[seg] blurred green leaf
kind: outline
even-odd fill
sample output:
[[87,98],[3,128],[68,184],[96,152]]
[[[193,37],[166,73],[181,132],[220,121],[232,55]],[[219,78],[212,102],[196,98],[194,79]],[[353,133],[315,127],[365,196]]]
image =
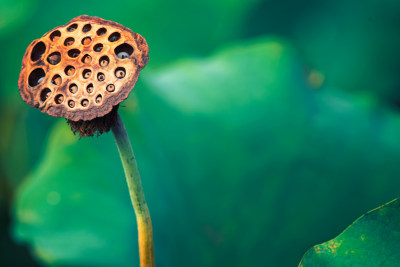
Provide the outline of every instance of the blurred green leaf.
[[[291,47],[279,40],[268,38],[240,44],[226,48],[205,59],[183,60],[159,70],[145,69],[141,74],[135,96],[126,101],[122,116],[132,140],[142,177],[146,197],[153,218],[156,261],[165,266],[295,266],[305,250],[320,239],[325,239],[341,229],[357,214],[397,194],[400,182],[397,178],[398,160],[400,156],[400,118],[381,107],[368,96],[355,97],[333,90],[314,90],[306,86],[304,69]],[[137,260],[135,223],[117,152],[110,135],[77,142],[68,131],[66,126],[58,125],[51,133],[47,151],[37,170],[30,176],[20,190],[15,203],[15,232],[18,239],[30,243],[39,258],[51,266],[97,266],[115,261],[114,266],[128,266]],[[75,191],[80,193],[80,202],[74,202]],[[108,222],[100,227],[99,222]]]
[[332,267],[351,266],[379,266],[388,267],[397,266],[400,261],[400,254],[398,250],[400,242],[400,200],[396,199],[389,203],[369,212],[358,219],[337,237],[329,241],[314,247],[305,254],[299,266],[305,267],[320,266]]
[[31,240],[38,257],[45,261],[51,266],[68,266],[78,264],[78,266],[129,266],[129,262],[135,259],[135,238],[134,215],[127,195],[127,191],[119,161],[110,136],[106,136],[100,139],[85,139],[80,141],[70,132],[66,123],[60,121],[53,130],[46,152],[41,164],[34,174],[22,188],[23,196],[18,201],[17,217],[20,221],[21,228],[17,229],[21,238]]
[[321,71],[325,76],[326,83],[349,91],[373,92],[380,98],[396,106],[400,104],[400,96],[399,91],[400,79],[398,73],[400,58],[398,48],[400,44],[400,38],[396,34],[398,27],[398,15],[400,11],[400,1],[385,0],[377,4],[374,0],[363,1],[361,9],[358,1],[339,1],[322,4],[319,9],[313,11],[313,13],[305,12],[294,29],[294,40],[302,50],[313,67]]
[[15,30],[30,18],[36,9],[36,0],[0,0],[0,38],[11,32]]
[[347,91],[358,92],[372,92],[385,102],[398,107],[400,102],[400,96],[399,92],[400,78],[398,72],[400,65],[400,52],[398,48],[400,44],[400,38],[398,34],[398,15],[400,11],[400,2],[396,0],[385,0],[378,2],[371,0],[366,0],[362,2],[349,0],[327,1],[310,0],[300,1],[284,0],[280,1],[262,1],[251,11],[252,15],[248,17],[246,24],[247,29],[246,36],[257,36],[263,34],[274,34],[278,36],[288,38],[293,45],[300,50],[305,61],[310,67],[318,70],[323,76],[325,85],[334,86]]
[[[11,190],[24,178],[36,163],[38,159],[37,155],[42,153],[43,149],[48,133],[48,129],[56,119],[44,115],[37,110],[19,109],[22,103],[9,103],[0,107],[0,120],[3,124],[0,133],[0,171],[3,175],[0,179],[6,179],[9,185]],[[10,196],[13,195],[13,191],[9,191]]]

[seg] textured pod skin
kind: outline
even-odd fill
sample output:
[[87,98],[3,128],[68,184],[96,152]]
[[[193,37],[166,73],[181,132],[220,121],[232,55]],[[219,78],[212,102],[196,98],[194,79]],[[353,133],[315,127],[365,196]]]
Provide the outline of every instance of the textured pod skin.
[[[33,41],[28,47],[23,58],[18,85],[21,96],[25,103],[55,117],[64,117],[73,121],[86,121],[107,115],[114,107],[127,98],[136,83],[141,69],[145,67],[149,59],[149,50],[145,39],[140,35],[117,23],[99,18],[83,15],[73,19],[65,25],[57,27],[45,34],[39,39]],[[108,62],[103,60],[104,58],[108,58]]]

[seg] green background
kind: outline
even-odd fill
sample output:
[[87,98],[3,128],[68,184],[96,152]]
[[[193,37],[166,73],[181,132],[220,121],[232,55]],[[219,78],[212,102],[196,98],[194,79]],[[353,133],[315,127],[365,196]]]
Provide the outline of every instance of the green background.
[[65,24],[74,17],[85,14],[115,21],[146,37],[150,50],[150,61],[140,75],[138,83],[119,111],[127,127],[140,169],[145,193],[153,220],[156,263],[160,266],[296,266],[307,250],[338,235],[360,215],[399,196],[400,130],[400,41],[399,26],[400,2],[396,0],[330,1],[195,0],[101,1],[0,0],[0,199],[0,266],[138,266],[136,224],[116,147],[111,134],[79,140],[71,132],[63,119],[51,117],[27,106],[20,98],[17,85],[22,57],[30,42],[57,26]]

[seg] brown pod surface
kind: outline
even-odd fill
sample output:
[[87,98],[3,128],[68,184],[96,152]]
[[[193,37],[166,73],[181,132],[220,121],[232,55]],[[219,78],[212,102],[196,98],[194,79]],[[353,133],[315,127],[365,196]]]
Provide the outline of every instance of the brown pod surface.
[[65,25],[54,28],[39,39],[33,41],[28,47],[23,58],[18,85],[21,96],[25,103],[55,117],[64,117],[72,121],[85,121],[104,116],[111,112],[114,107],[127,98],[138,78],[140,70],[145,67],[149,59],[149,50],[145,39],[140,35],[117,23],[99,18],[84,15],[75,18]]

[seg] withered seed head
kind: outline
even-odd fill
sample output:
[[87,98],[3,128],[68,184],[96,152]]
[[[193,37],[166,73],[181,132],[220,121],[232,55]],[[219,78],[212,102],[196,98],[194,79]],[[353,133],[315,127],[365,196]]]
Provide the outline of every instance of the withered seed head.
[[18,85],[21,96],[25,103],[55,117],[65,117],[73,130],[78,131],[81,136],[92,136],[96,133],[108,132],[113,124],[113,118],[115,118],[119,103],[126,99],[137,81],[141,69],[143,69],[149,60],[147,43],[143,37],[118,23],[84,15],[75,18],[65,25],[57,27],[31,43],[27,49],[23,60]]

